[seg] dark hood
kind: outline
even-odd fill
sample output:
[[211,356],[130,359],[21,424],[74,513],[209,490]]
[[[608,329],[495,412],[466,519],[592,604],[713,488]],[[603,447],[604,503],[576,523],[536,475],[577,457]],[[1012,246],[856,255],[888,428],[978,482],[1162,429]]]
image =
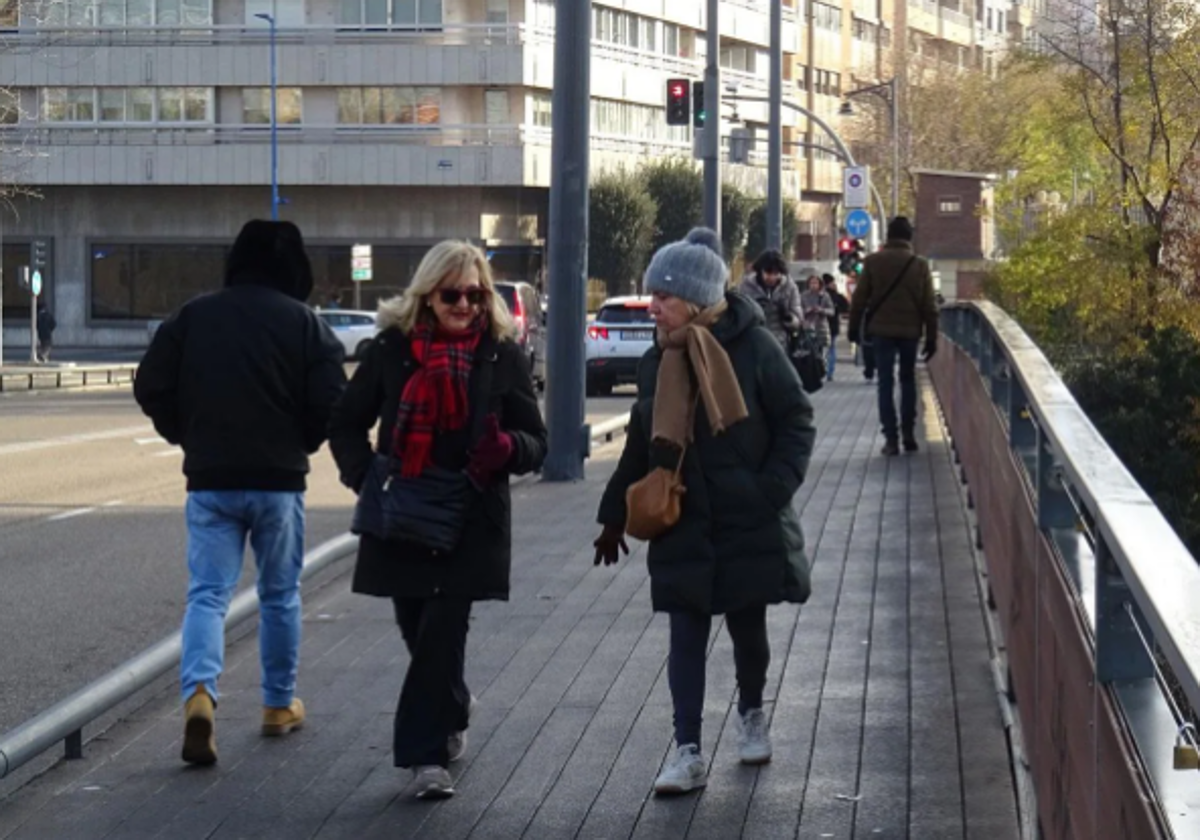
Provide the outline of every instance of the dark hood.
[[765,326],[765,316],[759,305],[749,297],[736,291],[726,292],[728,309],[710,329],[713,334],[724,347],[754,326]]
[[301,232],[295,224],[285,221],[281,222],[252,220],[242,228],[227,258],[225,277],[225,286],[260,285],[275,289],[300,301],[305,301],[313,289],[313,280],[311,266],[305,250]]

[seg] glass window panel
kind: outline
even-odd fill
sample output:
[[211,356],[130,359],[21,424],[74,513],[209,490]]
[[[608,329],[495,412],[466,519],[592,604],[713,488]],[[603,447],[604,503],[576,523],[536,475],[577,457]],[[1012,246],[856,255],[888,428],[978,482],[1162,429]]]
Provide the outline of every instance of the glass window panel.
[[270,124],[270,90],[265,88],[243,88],[243,124]]
[[440,88],[417,88],[417,98],[416,123],[422,125],[433,125],[440,122]]
[[127,24],[138,26],[149,26],[153,24],[153,0],[127,0],[125,7],[125,15]]
[[156,0],[157,15],[156,24],[160,26],[179,26],[181,22],[181,0]]
[[154,88],[132,88],[127,91],[126,101],[127,105],[127,120],[131,122],[152,122],[154,118]]
[[66,0],[66,25],[84,27],[91,25],[93,21],[93,11],[92,0]]
[[417,18],[417,0],[392,0],[392,20],[393,24],[404,26],[407,25],[415,25]]
[[340,25],[357,25],[362,23],[362,4],[361,0],[340,0],[337,7],[337,23]]
[[189,122],[209,122],[209,105],[211,93],[211,88],[186,88],[185,93],[185,120]]
[[99,10],[99,25],[104,26],[117,26],[125,24],[125,11],[124,0],[99,0],[98,8]]
[[19,96],[16,92],[8,90],[0,89],[0,124],[12,125],[17,123],[20,118]]
[[417,98],[415,88],[393,88],[388,90],[390,102],[386,103],[386,115],[390,124],[416,124]]
[[365,0],[364,5],[365,10],[364,17],[364,22],[369,25],[386,25],[388,21],[387,6],[388,0]]
[[486,21],[491,24],[506,24],[508,21],[509,10],[508,9],[508,0],[487,0]]
[[419,0],[418,7],[418,23],[426,25],[440,25],[442,22],[442,0]]
[[17,0],[0,0],[0,27],[16,27],[19,19],[19,8]]
[[339,88],[338,93],[338,112],[337,123],[350,125],[362,123],[362,103],[361,88]]
[[509,107],[508,92],[504,90],[485,90],[485,123],[489,125],[500,125],[509,123]]
[[67,93],[67,120],[73,122],[94,122],[94,104],[95,94],[92,88],[68,88]]
[[206,25],[212,23],[211,6],[209,0],[182,0],[182,16],[184,25]]
[[362,90],[362,110],[363,114],[362,123],[370,125],[378,125],[383,123],[382,100],[381,88],[369,87]]
[[104,88],[99,90],[99,108],[100,120],[104,122],[124,122],[126,118],[125,113],[125,89]]
[[227,249],[223,244],[193,244],[184,242],[147,245],[129,244],[94,244],[91,248],[91,316],[98,319],[156,319],[166,317],[192,298],[219,288]]
[[[279,124],[283,125],[290,124],[300,124],[302,120],[302,90],[298,88],[278,88],[277,115]],[[269,89],[267,99],[269,111]]]
[[182,88],[171,87],[158,89],[158,121],[172,123],[182,122],[184,114],[184,93]]
[[19,285],[23,267],[30,267],[31,243],[27,241],[23,242],[6,236],[2,247],[3,273],[2,282],[3,314],[5,319],[24,320],[27,325],[30,314],[30,294]]
[[42,100],[41,104],[42,120],[50,122],[61,122],[66,120],[66,88],[44,88],[42,92]]

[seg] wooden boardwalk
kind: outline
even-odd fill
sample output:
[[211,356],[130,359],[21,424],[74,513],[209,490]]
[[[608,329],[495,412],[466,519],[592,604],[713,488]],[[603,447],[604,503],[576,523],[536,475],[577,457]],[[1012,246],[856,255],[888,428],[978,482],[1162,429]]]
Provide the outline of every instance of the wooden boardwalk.
[[848,364],[841,381],[815,395],[820,436],[810,474],[798,497],[814,567],[814,598],[803,608],[777,606],[768,612],[773,657],[767,687],[775,760],[761,769],[738,765],[733,724],[734,672],[728,635],[714,633],[705,710],[705,751],[711,759],[709,787],[697,796],[663,800],[649,796],[652,782],[671,745],[671,708],[666,681],[667,619],[651,613],[643,548],[614,570],[591,566],[597,499],[619,448],[597,451],[586,482],[570,486],[527,483],[515,489],[515,562],[511,602],[477,607],[468,649],[468,683],[480,700],[454,798],[438,804],[416,802],[404,791],[410,777],[390,764],[391,718],[407,658],[388,603],[349,594],[347,575],[307,595],[300,690],[311,715],[306,728],[283,740],[258,737],[258,665],[253,633],[230,646],[218,717],[219,765],[208,769],[184,768],[178,761],[182,719],[173,686],[87,747],[85,761],[62,763],[0,802],[0,839],[183,838],[495,838],[712,838],[975,838],[1005,840],[1019,836],[1008,752],[996,697],[967,521],[951,458],[926,389],[922,450],[917,456],[882,459],[872,390]]

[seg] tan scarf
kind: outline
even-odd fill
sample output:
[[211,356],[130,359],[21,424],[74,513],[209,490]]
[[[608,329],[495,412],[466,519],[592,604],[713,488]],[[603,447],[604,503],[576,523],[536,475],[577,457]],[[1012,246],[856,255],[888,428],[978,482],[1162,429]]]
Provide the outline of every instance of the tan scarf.
[[749,417],[740,386],[728,355],[709,329],[727,309],[727,302],[723,300],[716,305],[703,311],[687,325],[663,336],[662,360],[659,368],[653,412],[652,440],[669,443],[681,449],[692,440],[696,399],[702,400],[714,435],[721,433],[734,424]]

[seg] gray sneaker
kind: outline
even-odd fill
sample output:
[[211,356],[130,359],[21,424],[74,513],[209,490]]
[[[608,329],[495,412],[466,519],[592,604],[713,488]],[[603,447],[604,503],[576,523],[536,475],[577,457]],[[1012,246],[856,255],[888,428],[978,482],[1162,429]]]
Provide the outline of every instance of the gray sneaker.
[[[449,736],[447,743],[448,759],[451,763],[459,760],[464,753],[468,742],[467,731],[463,730],[454,733]],[[470,695],[467,714],[468,724],[477,706],[477,701],[474,695]]]
[[445,768],[435,765],[414,767],[414,784],[416,798],[424,800],[444,799],[453,796],[455,792],[451,776]]
[[738,725],[739,734],[738,741],[740,759],[741,763],[749,765],[758,765],[770,762],[772,755],[772,749],[766,717],[762,708],[754,708],[739,716]]
[[706,786],[706,763],[697,744],[679,745],[654,783],[655,794],[681,794]]

